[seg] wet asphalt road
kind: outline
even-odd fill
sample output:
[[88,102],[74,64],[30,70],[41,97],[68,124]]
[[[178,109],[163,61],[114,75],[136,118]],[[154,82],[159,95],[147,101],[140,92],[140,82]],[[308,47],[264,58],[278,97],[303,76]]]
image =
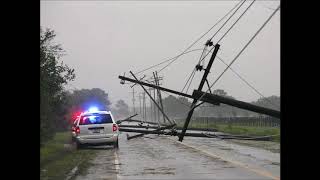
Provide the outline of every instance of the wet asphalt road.
[[177,137],[170,137],[153,135],[149,135],[129,140],[126,139],[126,133],[121,133],[119,141],[119,149],[113,149],[112,147],[105,146],[100,149],[98,155],[89,169],[87,175],[77,175],[76,180],[89,179],[110,179],[114,180],[139,179],[257,179],[279,179],[280,175],[280,157],[279,153],[275,153],[265,150],[236,144],[229,141],[205,138],[185,137],[183,144],[177,142]]

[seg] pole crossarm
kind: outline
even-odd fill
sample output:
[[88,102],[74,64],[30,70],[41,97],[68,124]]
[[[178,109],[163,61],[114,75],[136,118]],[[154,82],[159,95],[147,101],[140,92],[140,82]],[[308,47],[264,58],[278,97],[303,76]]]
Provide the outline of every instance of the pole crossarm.
[[140,81],[126,77],[122,76],[119,76],[119,79],[126,81],[134,82],[135,83],[149,87],[155,88],[160,90],[175,94],[190,98],[194,98],[191,95],[183,93],[173,90],[159,86],[152,84]]

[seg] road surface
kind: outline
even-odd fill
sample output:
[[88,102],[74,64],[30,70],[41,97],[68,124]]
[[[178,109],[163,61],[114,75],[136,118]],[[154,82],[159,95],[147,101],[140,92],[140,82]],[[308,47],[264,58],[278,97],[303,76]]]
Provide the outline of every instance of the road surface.
[[280,154],[262,149],[237,144],[227,140],[220,140],[208,138],[203,138],[185,137],[183,143],[178,142],[176,137],[172,137],[153,135],[149,135],[129,140],[126,139],[126,133],[122,131],[119,141],[119,148],[117,150],[107,146],[103,147],[97,147],[98,153],[97,157],[93,161],[93,166],[90,167],[86,175],[80,175],[76,176],[75,180],[94,179],[108,179],[112,180],[141,179],[229,179],[256,179],[280,179]]

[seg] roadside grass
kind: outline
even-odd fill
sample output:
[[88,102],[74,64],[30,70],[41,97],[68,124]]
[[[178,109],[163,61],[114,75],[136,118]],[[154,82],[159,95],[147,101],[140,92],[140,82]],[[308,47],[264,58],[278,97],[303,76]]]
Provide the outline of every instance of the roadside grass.
[[40,148],[40,179],[56,180],[61,179],[65,179],[73,168],[77,166],[80,173],[83,174],[90,165],[90,160],[94,158],[96,154],[96,151],[88,149],[78,150],[74,149],[69,146],[64,148],[64,144],[71,144],[71,136],[70,132],[63,132],[61,133],[57,133],[51,141],[47,142],[44,146]]
[[[206,124],[202,123],[197,123],[193,122],[189,124],[190,129],[191,128],[211,128],[216,129],[220,132],[222,132],[235,135],[239,135],[258,136],[264,136],[277,135],[279,136],[273,136],[272,141],[276,142],[280,142],[280,128],[278,127],[269,127],[249,126],[236,125],[228,124],[216,124],[210,123]],[[178,127],[183,127],[183,123],[177,123]]]

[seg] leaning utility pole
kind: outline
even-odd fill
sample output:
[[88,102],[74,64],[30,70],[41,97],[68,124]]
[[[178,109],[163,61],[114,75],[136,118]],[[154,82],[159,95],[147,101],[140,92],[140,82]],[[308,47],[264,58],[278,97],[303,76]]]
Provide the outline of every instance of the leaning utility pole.
[[[216,44],[214,48],[214,50],[208,64],[206,68],[203,76],[198,88],[198,91],[202,91],[203,86],[207,79],[207,77],[209,73],[214,60],[219,49],[220,45],[218,44]],[[190,111],[189,112],[182,130],[180,135],[178,140],[182,142],[187,129],[191,118],[193,114],[195,108],[194,107],[196,104],[198,100],[194,98],[193,102],[192,102]],[[209,46],[209,43],[207,43],[206,46]]]

